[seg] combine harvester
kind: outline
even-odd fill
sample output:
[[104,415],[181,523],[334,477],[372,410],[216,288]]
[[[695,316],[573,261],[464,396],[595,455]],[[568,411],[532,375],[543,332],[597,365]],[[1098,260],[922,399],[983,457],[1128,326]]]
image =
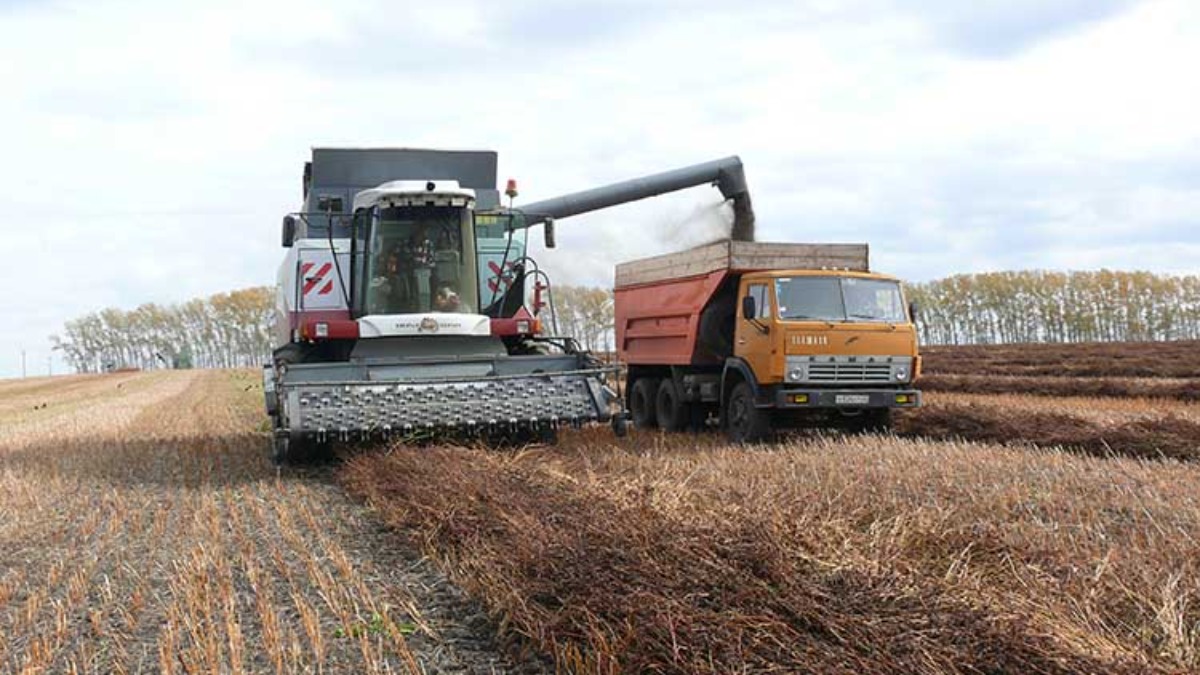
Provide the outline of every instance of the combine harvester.
[[315,149],[303,177],[304,209],[283,219],[282,245],[288,250],[278,273],[273,362],[263,367],[266,408],[274,423],[274,459],[280,462],[327,454],[333,441],[424,437],[442,434],[480,436],[487,440],[553,440],[560,425],[611,421],[616,434],[624,434],[626,415],[612,386],[617,368],[603,365],[568,339],[543,335],[541,317],[551,282],[526,254],[527,228],[543,224],[547,248],[553,248],[555,220],[698,185],[713,184],[733,203],[737,232],[753,232],[753,214],[740,160],[735,156],[513,208],[516,183],[507,183],[508,208],[502,205],[496,182],[497,153],[399,149]]
[[627,390],[629,408],[635,425],[674,431],[699,427],[714,416],[734,442],[765,441],[776,428],[809,424],[843,426],[864,430],[889,428],[892,408],[920,406],[920,393],[912,387],[920,368],[913,306],[906,306],[898,279],[870,272],[866,244],[783,244],[727,240],[685,251],[617,265],[615,283],[616,334],[619,359],[628,365]]

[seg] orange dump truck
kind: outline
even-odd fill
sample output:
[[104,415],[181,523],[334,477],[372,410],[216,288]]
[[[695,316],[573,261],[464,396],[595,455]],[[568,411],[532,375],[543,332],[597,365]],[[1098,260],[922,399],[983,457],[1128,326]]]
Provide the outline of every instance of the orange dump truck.
[[920,368],[916,331],[898,279],[869,271],[866,244],[781,244],[725,240],[690,250],[619,264],[615,280],[615,313],[618,356],[628,366],[627,403],[635,426],[675,431],[700,428],[713,416],[734,442],[752,442],[768,438],[777,428],[802,425],[841,426],[864,430],[889,428],[892,408],[919,406],[921,394],[912,386]]

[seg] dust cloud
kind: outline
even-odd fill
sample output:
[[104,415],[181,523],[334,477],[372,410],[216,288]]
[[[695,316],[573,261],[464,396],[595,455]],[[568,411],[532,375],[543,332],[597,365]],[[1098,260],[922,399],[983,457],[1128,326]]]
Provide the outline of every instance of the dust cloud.
[[[750,209],[747,196],[744,202],[740,200],[728,200],[700,205],[681,218],[666,220],[654,229],[653,237],[668,250],[675,251],[705,245],[732,238],[736,240],[754,241],[753,213]],[[743,217],[739,220],[734,216],[740,212]]]

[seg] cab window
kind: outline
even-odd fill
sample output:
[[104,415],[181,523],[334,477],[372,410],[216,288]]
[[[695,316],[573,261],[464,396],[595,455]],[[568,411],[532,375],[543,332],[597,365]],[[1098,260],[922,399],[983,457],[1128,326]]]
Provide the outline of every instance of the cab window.
[[748,287],[747,295],[754,298],[755,311],[755,315],[751,318],[760,320],[770,318],[771,314],[771,308],[769,304],[769,296],[766,284],[753,284]]

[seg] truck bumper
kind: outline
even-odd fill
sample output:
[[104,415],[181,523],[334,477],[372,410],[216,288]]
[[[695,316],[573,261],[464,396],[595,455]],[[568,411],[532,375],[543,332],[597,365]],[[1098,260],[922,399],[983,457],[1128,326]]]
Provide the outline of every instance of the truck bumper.
[[921,392],[914,389],[781,389],[775,392],[773,399],[774,407],[784,409],[814,409],[903,408],[919,407],[921,403]]

